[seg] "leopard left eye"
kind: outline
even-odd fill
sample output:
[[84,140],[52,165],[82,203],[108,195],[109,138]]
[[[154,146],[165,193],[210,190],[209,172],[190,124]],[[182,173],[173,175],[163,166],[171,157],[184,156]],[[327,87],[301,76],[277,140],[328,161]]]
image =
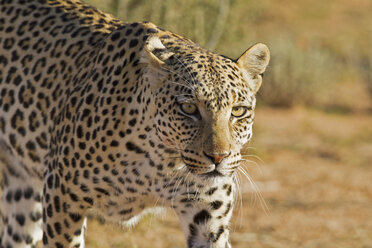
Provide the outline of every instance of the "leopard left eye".
[[236,106],[232,108],[231,115],[236,118],[241,119],[249,115],[250,113],[250,108],[243,106]]

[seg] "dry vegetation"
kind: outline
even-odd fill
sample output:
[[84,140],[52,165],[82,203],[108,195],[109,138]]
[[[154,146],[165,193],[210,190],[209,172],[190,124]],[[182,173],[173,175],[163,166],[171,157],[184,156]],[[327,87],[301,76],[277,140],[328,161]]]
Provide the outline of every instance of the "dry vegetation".
[[[209,48],[234,58],[250,45],[256,42],[264,42],[271,48],[272,62],[266,75],[263,88],[259,95],[259,105],[253,141],[247,151],[258,165],[252,163],[246,164],[246,169],[257,184],[269,209],[266,214],[247,180],[242,180],[241,190],[243,207],[237,209],[234,217],[231,236],[233,247],[294,247],[331,247],[346,248],[353,247],[372,248],[372,175],[371,171],[372,151],[372,18],[372,0],[332,0],[328,1],[312,0],[217,0],[119,0],[107,1],[89,0],[96,6],[112,13],[124,20],[131,21],[149,20],[159,25],[190,38]],[[132,230],[124,232],[117,227],[99,225],[96,220],[89,224],[87,247],[185,247],[183,236],[173,212],[169,211],[164,217],[148,217]]]
[[372,107],[372,19],[370,15],[372,11],[372,2],[368,0],[333,0],[329,1],[311,0],[300,0],[296,1],[286,0],[186,0],[115,0],[107,1],[89,0],[93,5],[112,13],[123,20],[130,22],[148,20],[167,29],[192,39],[203,46],[234,58],[238,57],[249,46],[257,42],[263,42],[270,46],[272,54],[272,62],[266,74],[266,81],[260,94],[260,102],[272,107],[287,107],[304,105],[325,110],[348,112],[370,111]]

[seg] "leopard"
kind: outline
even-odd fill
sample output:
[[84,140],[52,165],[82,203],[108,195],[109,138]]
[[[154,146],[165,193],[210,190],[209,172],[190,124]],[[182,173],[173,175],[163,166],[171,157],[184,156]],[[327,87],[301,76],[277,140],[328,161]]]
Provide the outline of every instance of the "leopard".
[[257,92],[262,84],[263,74],[269,64],[270,54],[268,47],[261,43],[254,44],[235,59],[212,52],[190,40],[148,22],[126,23],[79,0],[0,0],[0,111],[1,223],[0,248],[24,248],[35,247],[40,243],[47,248],[85,247],[84,239],[88,217],[93,215],[129,227],[134,225],[145,215],[157,212],[164,207],[176,212],[188,248],[230,248],[230,224],[237,192],[236,176],[243,160],[241,155],[244,145],[251,140]]

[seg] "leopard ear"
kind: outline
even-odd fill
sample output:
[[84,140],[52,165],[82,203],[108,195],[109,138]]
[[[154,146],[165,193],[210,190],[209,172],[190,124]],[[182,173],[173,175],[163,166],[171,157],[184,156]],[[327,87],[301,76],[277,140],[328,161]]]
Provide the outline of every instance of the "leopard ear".
[[148,38],[141,53],[139,63],[145,65],[144,70],[143,76],[147,82],[151,82],[151,86],[154,88],[160,87],[170,71],[167,67],[171,64],[171,59],[174,53],[168,51],[159,38],[154,36]]
[[160,37],[154,36],[150,36],[147,40],[144,46],[144,48],[141,54],[140,60],[139,62],[141,63],[148,64],[156,68],[160,68],[165,65],[170,64],[170,60],[174,53],[168,51],[159,38]]
[[258,43],[247,50],[236,60],[238,66],[241,70],[244,78],[248,83],[250,87],[255,94],[259,89],[262,82],[262,75],[266,68],[269,63],[270,57],[270,53],[268,47],[262,43]]

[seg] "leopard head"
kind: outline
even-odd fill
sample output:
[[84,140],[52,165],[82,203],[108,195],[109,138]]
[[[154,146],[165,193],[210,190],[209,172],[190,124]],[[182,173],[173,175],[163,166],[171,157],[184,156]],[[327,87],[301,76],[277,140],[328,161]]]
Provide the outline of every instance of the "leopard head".
[[161,39],[157,37],[152,37],[147,40],[141,61],[147,65],[146,80],[150,82],[155,102],[155,112],[154,116],[157,136],[163,144],[169,148],[176,150],[189,171],[195,174],[207,177],[230,176],[240,164],[242,158],[240,153],[243,145],[251,139],[256,100],[255,95],[262,83],[262,75],[268,65],[270,56],[267,46],[263,44],[256,44],[244,52],[238,59],[234,60],[208,51],[187,40],[179,38],[173,38]]

